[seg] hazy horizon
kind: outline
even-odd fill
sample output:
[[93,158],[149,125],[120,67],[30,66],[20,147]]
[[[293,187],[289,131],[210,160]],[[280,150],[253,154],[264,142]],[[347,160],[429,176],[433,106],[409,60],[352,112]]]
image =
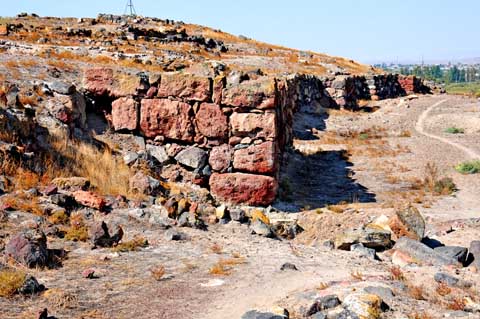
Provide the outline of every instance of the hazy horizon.
[[[461,0],[454,2],[426,0],[421,2],[410,0],[385,2],[377,0],[366,0],[362,1],[348,0],[324,2],[309,0],[301,0],[280,4],[276,1],[267,0],[261,1],[246,0],[239,3],[227,3],[217,0],[205,0],[200,2],[191,0],[184,1],[182,6],[174,3],[142,0],[134,0],[138,15],[178,20],[219,29],[237,35],[243,35],[257,40],[303,50],[309,50],[353,59],[366,63],[395,62],[420,62],[422,58],[426,61],[453,61],[480,57],[479,30],[475,17],[480,10],[480,2],[471,0]],[[101,2],[89,0],[78,2],[60,2],[53,0],[19,0],[3,4],[1,16],[13,16],[21,12],[36,13],[42,16],[95,17],[99,13],[123,14],[127,0],[105,0]]]

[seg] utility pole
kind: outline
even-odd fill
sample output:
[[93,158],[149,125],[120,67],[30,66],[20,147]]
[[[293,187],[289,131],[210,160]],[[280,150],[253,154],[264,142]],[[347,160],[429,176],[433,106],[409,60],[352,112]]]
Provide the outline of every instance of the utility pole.
[[128,12],[130,16],[136,16],[136,12],[135,8],[133,4],[133,0],[128,0],[128,1],[125,8],[124,14],[127,15]]

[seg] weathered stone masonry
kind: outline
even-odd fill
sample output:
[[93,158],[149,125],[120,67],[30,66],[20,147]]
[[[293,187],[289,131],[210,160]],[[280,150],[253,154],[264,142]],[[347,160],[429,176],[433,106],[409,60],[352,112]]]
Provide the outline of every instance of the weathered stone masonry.
[[228,83],[225,77],[210,78],[178,73],[168,73],[159,75],[129,74],[106,68],[96,68],[85,71],[85,89],[95,97],[107,96],[112,101],[111,122],[115,130],[143,135],[148,141],[150,150],[161,163],[172,161],[193,174],[191,181],[209,188],[211,193],[218,201],[234,204],[267,205],[275,201],[278,185],[277,181],[283,152],[292,141],[292,130],[294,115],[300,105],[308,106],[314,111],[320,107],[354,107],[359,99],[379,99],[403,95],[421,90],[420,82],[412,78],[400,78],[392,75],[364,77],[340,76],[329,79],[322,79],[312,76],[298,75],[281,78],[261,77],[235,83]]

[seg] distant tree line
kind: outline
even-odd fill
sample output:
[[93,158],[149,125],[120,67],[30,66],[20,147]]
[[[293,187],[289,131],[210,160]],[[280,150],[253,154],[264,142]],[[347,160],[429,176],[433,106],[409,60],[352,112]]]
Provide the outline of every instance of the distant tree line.
[[445,70],[439,65],[435,65],[425,66],[416,65],[412,67],[403,66],[397,72],[404,75],[412,75],[437,82],[438,83],[444,83],[448,84],[453,83],[463,83],[480,81],[480,67],[472,66],[464,68],[460,68],[457,66],[453,66]]

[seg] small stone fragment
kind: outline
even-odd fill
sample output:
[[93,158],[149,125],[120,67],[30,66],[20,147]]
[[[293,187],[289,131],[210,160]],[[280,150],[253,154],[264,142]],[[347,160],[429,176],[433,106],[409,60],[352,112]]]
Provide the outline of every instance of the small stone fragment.
[[282,271],[290,270],[294,271],[298,271],[298,269],[294,264],[290,263],[286,263],[282,265],[280,269]]
[[315,300],[314,304],[311,305],[309,309],[305,314],[307,317],[315,314],[322,311],[334,308],[340,305],[341,303],[340,299],[335,295],[328,295]]

